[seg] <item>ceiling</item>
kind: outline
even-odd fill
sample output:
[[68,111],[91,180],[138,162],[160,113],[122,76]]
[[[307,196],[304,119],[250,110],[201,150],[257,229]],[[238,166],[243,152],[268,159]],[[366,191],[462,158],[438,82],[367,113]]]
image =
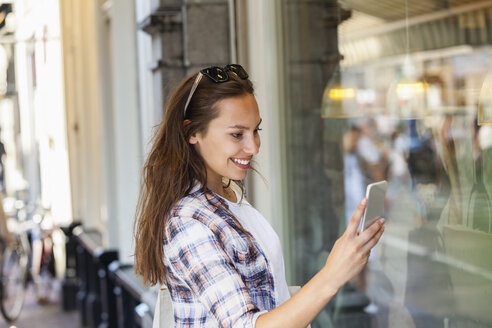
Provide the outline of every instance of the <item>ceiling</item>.
[[[379,18],[387,22],[403,19],[405,18],[405,0],[339,0],[339,2],[344,8],[353,10],[372,16]],[[421,15],[436,11],[449,9],[482,2],[486,2],[483,0],[408,0],[408,16],[412,17]]]
[[355,64],[384,57],[401,55],[407,52],[411,53],[451,48],[458,46],[480,46],[492,44],[492,0],[408,0],[408,20],[405,16],[405,0],[339,0],[344,9],[351,10],[351,16],[340,24],[338,29],[340,50],[346,59],[347,64]]

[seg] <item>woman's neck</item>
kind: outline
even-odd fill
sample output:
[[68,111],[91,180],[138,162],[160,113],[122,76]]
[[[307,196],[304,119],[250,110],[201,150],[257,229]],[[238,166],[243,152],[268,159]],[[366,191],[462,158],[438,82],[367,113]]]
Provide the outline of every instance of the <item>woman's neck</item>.
[[232,189],[233,188],[227,187],[225,186],[222,181],[222,177],[217,178],[217,177],[212,178],[214,179],[208,179],[207,182],[207,188],[211,190],[215,193],[224,198],[232,202],[236,202],[237,201],[235,193]]
[[206,187],[216,193],[222,196],[224,192],[223,189],[222,177],[218,176],[212,176],[209,174],[207,178],[207,182]]

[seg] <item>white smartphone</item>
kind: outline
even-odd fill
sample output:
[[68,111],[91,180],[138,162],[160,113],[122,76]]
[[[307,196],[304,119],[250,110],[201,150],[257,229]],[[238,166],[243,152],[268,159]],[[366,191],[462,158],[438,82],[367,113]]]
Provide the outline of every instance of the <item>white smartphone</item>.
[[381,181],[374,183],[368,185],[366,191],[366,198],[368,201],[362,221],[360,225],[360,232],[364,231],[368,227],[378,218],[382,217],[384,210],[384,204],[385,196],[387,188],[387,181]]

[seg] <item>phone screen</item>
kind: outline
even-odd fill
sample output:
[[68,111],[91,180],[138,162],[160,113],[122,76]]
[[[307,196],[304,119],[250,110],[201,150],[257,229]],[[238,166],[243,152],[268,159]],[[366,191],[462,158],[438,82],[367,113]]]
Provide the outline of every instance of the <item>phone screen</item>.
[[385,196],[387,188],[387,181],[381,181],[367,186],[366,192],[366,197],[368,201],[361,226],[361,232],[371,225],[376,219],[383,216],[384,210],[384,204]]

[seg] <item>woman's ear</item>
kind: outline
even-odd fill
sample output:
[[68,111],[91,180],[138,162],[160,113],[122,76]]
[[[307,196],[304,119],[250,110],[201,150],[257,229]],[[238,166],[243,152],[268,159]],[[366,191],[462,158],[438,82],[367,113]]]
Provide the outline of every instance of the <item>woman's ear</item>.
[[[188,142],[191,144],[196,144],[198,140],[197,139],[197,133],[194,133],[189,137]],[[189,120],[184,120],[183,123],[184,128],[185,126],[185,130],[186,130],[186,126],[192,122]]]
[[197,144],[198,140],[195,132],[194,134],[192,134],[189,138],[188,142],[191,144]]

